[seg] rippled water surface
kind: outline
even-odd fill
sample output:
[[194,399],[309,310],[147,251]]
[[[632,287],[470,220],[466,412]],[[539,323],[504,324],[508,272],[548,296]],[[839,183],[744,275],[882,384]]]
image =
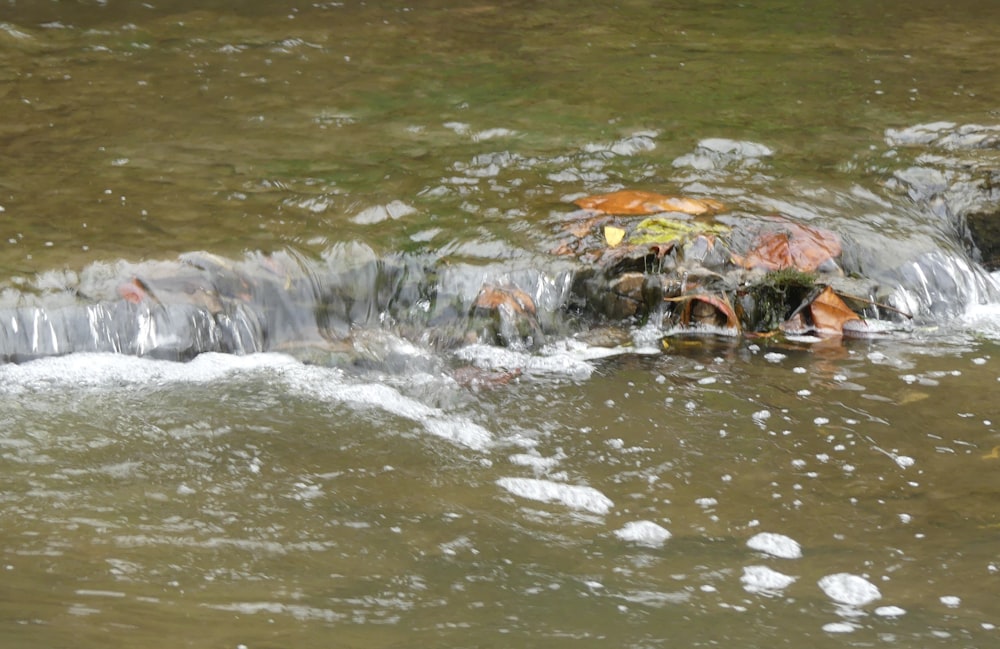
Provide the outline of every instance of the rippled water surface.
[[[77,354],[0,366],[0,640],[4,647],[203,647],[810,646],[987,647],[1000,641],[997,495],[1000,488],[1000,311],[988,295],[996,280],[961,261],[944,274],[975,278],[955,296],[920,281],[909,287],[930,313],[905,331],[862,340],[662,336],[649,328],[628,329],[625,346],[599,347],[557,337],[535,351],[478,344],[433,348],[379,327],[351,333],[351,362],[313,365],[280,353],[199,356],[185,363],[107,354]],[[349,251],[431,258],[458,285],[499,271],[560,266],[549,258],[574,197],[626,187],[718,197],[741,215],[780,214],[841,232],[854,269],[886,277],[911,258],[936,255],[963,260],[962,246],[927,205],[892,190],[886,179],[917,155],[895,146],[885,131],[929,122],[996,123],[1000,13],[995,3],[624,3],[292,2],[224,3],[0,2],[0,306],[61,305],[125,269],[197,250],[234,259],[276,253],[313,266]]]

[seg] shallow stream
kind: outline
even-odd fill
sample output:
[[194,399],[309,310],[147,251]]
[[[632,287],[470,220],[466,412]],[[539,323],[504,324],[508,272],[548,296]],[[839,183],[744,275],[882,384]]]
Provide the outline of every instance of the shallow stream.
[[841,233],[847,266],[897,288],[896,296],[921,314],[907,327],[864,338],[799,339],[664,335],[654,327],[631,327],[626,346],[594,346],[567,332],[532,350],[477,343],[436,346],[385,323],[405,319],[392,300],[365,302],[345,344],[351,362],[313,364],[284,353],[201,354],[186,363],[122,354],[79,353],[0,366],[0,645],[7,647],[665,647],[987,647],[1000,641],[1000,521],[996,505],[1000,484],[1000,319],[996,279],[977,266],[949,220],[899,182],[914,165],[934,166],[947,154],[904,147],[892,134],[921,123],[1000,123],[999,7],[993,2],[733,3],[428,2],[38,3],[0,2],[0,310],[33,307],[53,313],[81,295],[100,296],[135,271],[200,251],[244,264],[279,257],[311,272],[356,259],[432,260],[442,285],[471,300],[485,278],[529,276],[539,298],[554,297],[565,262],[551,255],[576,197],[625,187],[718,198],[740,215],[779,215]]

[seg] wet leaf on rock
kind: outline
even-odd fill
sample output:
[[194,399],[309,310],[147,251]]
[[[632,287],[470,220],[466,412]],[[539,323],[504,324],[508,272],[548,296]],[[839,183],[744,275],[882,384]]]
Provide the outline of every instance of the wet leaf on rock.
[[763,234],[758,238],[754,247],[744,256],[735,260],[747,269],[761,269],[772,271],[791,268],[804,272],[823,270],[835,265],[834,259],[840,256],[842,249],[839,237],[830,231],[797,224],[785,221],[780,229]]
[[647,218],[640,222],[636,227],[635,235],[630,238],[630,243],[639,245],[652,244],[671,244],[701,235],[721,235],[729,232],[730,228],[722,224],[714,223],[705,223],[665,218]]
[[664,212],[678,212],[695,216],[716,213],[726,208],[723,204],[711,199],[698,199],[676,196],[672,196],[637,190],[624,190],[611,193],[584,197],[573,202],[580,207],[600,213],[618,215],[646,215]]
[[810,306],[814,327],[821,333],[831,332],[839,334],[843,333],[844,325],[851,321],[861,321],[860,317],[852,310],[846,304],[830,287],[826,287],[813,301]]
[[822,334],[843,335],[846,323],[853,321],[862,322],[860,316],[852,310],[847,305],[833,289],[828,286],[821,290],[810,302],[797,309],[780,328],[787,333],[797,334],[812,331]]

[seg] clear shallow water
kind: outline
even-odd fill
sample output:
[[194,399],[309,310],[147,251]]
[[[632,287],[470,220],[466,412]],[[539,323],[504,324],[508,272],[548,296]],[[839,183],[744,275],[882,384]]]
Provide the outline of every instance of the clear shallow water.
[[[995,345],[915,351],[908,345],[854,343],[825,350],[736,344],[657,355],[626,355],[588,362],[572,353],[500,390],[472,394],[440,375],[348,376],[276,355],[202,356],[188,364],[107,356],[76,356],[1,368],[0,388],[8,404],[3,442],[5,580],[12,594],[2,605],[8,646],[86,638],[141,638],[151,646],[191,643],[322,646],[336,636],[383,647],[418,642],[452,644],[510,642],[649,644],[682,638],[691,645],[871,643],[988,645],[996,635],[995,483],[997,432],[991,390],[999,379]],[[880,594],[865,602],[848,586],[820,588],[819,580],[843,573],[864,580]],[[795,580],[783,585],[760,566]]]
[[[523,645],[718,646],[990,646],[998,632],[996,525],[998,325],[994,304],[926,320],[904,337],[814,343],[673,338],[667,351],[638,331],[639,353],[616,353],[566,343],[529,355],[483,346],[436,354],[374,332],[371,347],[395,347],[414,362],[335,369],[307,366],[283,355],[203,356],[185,364],[112,356],[76,356],[0,367],[0,638],[5,646],[489,646]],[[270,3],[236,6],[0,5],[0,193],[4,306],[23,299],[58,302],[109,263],[168,260],[195,249],[232,257],[287,249],[313,261],[351,241],[380,253],[413,252],[461,264],[535,265],[557,241],[572,196],[625,186],[717,196],[744,214],[781,214],[844,232],[859,270],[886,276],[924,252],[959,254],[951,232],[931,212],[882,186],[911,156],[885,140],[886,129],[934,121],[996,122],[996,10],[994,3],[826,5],[772,2],[761,6],[595,7],[564,3],[461,6],[443,2],[407,7],[385,3]],[[467,366],[521,370],[521,378],[493,389],[463,388],[453,379]],[[714,137],[772,150],[763,159],[707,157],[697,144]]]

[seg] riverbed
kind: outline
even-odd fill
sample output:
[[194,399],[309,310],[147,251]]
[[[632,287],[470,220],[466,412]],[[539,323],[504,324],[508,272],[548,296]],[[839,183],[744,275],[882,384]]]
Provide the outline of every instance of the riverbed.
[[[997,492],[1000,467],[1000,307],[978,297],[904,327],[856,339],[677,335],[636,324],[624,345],[594,346],[568,335],[531,350],[478,343],[438,348],[379,326],[351,333],[366,362],[316,365],[286,353],[202,354],[185,363],[113,354],[72,354],[0,366],[0,640],[5,647],[700,646],[991,646],[1000,634]],[[998,8],[989,2],[761,3],[463,3],[439,0],[410,6],[394,2],[94,3],[0,4],[0,307],[27,300],[52,306],[131,267],[201,251],[230,260],[277,253],[319,265],[357,248],[372,256],[424,255],[445,267],[500,272],[547,266],[575,197],[627,187],[716,198],[745,213],[781,215],[846,234],[860,266],[884,269],[933,250],[966,258],[948,223],[888,182],[920,154],[895,145],[886,132],[932,122],[1000,123]],[[470,384],[457,378],[467,366],[504,380]]]

